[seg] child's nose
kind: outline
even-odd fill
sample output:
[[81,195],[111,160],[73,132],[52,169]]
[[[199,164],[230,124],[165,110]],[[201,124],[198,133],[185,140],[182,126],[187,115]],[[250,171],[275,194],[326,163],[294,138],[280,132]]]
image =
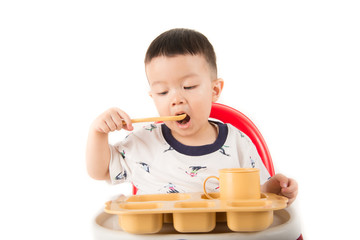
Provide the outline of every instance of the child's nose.
[[180,104],[184,104],[185,101],[183,97],[180,93],[175,93],[172,100],[172,106],[175,106]]

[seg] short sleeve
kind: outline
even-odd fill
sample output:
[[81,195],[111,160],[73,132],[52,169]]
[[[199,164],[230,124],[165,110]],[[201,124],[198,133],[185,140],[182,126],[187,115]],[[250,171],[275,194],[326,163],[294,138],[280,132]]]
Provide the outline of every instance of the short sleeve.
[[109,166],[110,183],[115,184],[121,183],[127,181],[130,177],[130,173],[131,175],[130,169],[127,165],[126,161],[125,160],[125,148],[120,144],[118,144],[114,146],[110,145],[109,146],[111,152],[111,156]]

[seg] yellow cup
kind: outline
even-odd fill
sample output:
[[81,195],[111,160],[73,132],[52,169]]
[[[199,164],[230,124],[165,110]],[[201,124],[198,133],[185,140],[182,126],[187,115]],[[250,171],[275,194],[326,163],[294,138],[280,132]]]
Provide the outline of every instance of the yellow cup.
[[209,179],[214,178],[220,181],[220,200],[235,200],[256,199],[260,199],[261,195],[260,190],[260,180],[259,169],[255,168],[228,168],[226,169],[219,169],[219,177],[213,176],[206,178],[203,184],[203,189],[206,196],[210,199],[215,199],[210,196],[206,190],[206,183]]

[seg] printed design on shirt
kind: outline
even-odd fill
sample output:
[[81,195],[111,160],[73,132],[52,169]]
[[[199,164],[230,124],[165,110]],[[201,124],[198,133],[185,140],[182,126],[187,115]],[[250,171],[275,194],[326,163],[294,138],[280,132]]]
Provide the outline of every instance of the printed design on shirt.
[[241,138],[245,138],[246,142],[248,143],[252,143],[251,139],[247,137],[246,136],[244,133],[239,130],[238,131],[240,134]]
[[137,162],[137,165],[138,163],[141,167],[142,168],[147,172],[150,173],[150,167],[147,163],[141,162]]
[[173,183],[169,183],[162,188],[165,188],[167,189],[167,193],[179,193],[179,192],[176,188],[176,187]]
[[156,126],[158,125],[152,124],[151,123],[149,127],[144,127],[146,131],[147,130],[151,132],[158,127]]
[[229,146],[224,145],[220,148],[219,152],[224,155],[230,157],[230,154],[227,154],[225,150],[225,148],[228,148]]
[[132,182],[133,185],[136,189],[138,193],[139,190],[139,186],[141,185],[137,184],[134,184],[136,183]]
[[174,150],[175,149],[171,146],[169,146],[169,148],[163,151],[165,152],[162,153],[166,153],[166,152]]
[[238,132],[239,132],[241,137],[244,138],[246,136],[242,133],[244,132],[241,132],[239,129]]
[[250,160],[252,168],[255,168],[255,162],[251,157],[250,155]]
[[126,137],[122,140],[122,144],[124,144],[128,142],[129,140],[130,142],[132,138],[129,136],[134,135],[133,131],[132,133],[129,134],[125,136]]
[[124,160],[125,158],[125,150],[124,150],[120,152],[120,154]]
[[115,178],[115,180],[125,180],[127,177],[127,173],[125,169],[124,171],[119,173]]
[[204,166],[189,166],[189,171],[185,171],[185,173],[189,175],[191,177],[196,177],[198,173],[201,169],[205,169],[204,170],[208,167]]

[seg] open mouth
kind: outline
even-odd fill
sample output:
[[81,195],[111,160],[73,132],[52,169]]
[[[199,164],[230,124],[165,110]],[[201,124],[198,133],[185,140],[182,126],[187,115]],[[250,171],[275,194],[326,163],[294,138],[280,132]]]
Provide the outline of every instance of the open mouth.
[[[187,113],[186,115],[187,116],[183,119],[179,121],[177,121],[179,124],[184,125],[190,121],[190,117]],[[178,115],[182,115],[184,113],[180,114],[176,114]]]

